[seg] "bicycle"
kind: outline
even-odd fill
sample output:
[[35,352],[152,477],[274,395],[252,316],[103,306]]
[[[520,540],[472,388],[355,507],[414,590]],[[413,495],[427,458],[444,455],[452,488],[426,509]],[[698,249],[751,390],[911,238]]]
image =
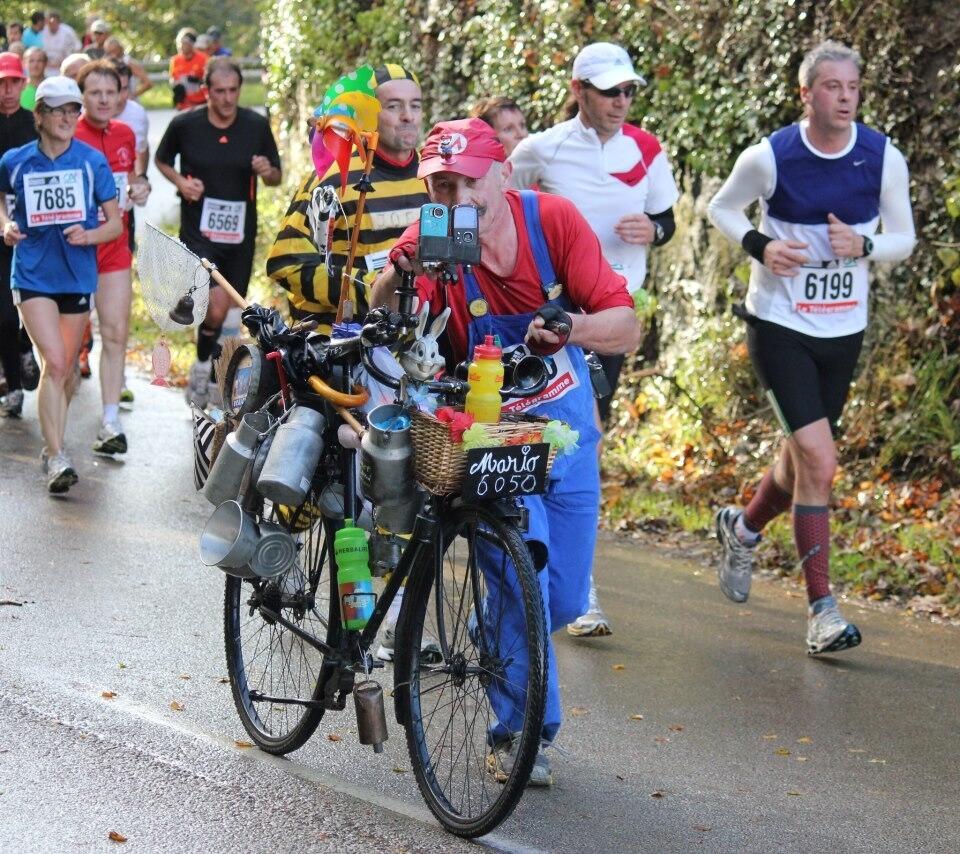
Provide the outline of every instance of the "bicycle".
[[[483,501],[426,493],[412,532],[363,630],[343,628],[333,538],[344,519],[360,517],[356,470],[358,422],[350,409],[364,402],[354,379],[361,365],[375,379],[402,392],[404,383],[381,372],[371,354],[376,347],[398,344],[418,321],[412,311],[412,278],[404,279],[399,312],[373,311],[358,336],[331,339],[283,325],[276,314],[255,306],[244,311],[244,322],[279,372],[281,389],[261,406],[277,424],[298,407],[308,407],[324,414],[323,448],[305,499],[297,508],[272,504],[251,487],[251,471],[241,492],[241,507],[257,519],[273,521],[295,538],[298,554],[293,568],[274,578],[227,576],[224,603],[225,649],[233,698],[243,726],[260,749],[279,756],[300,748],[312,735],[327,711],[343,711],[352,692],[366,692],[357,703],[360,739],[378,749],[387,724],[369,673],[385,665],[369,653],[392,601],[403,584],[407,584],[396,629],[394,672],[394,715],[405,731],[411,764],[422,796],[437,819],[451,833],[470,839],[490,832],[511,814],[522,795],[539,748],[546,693],[545,617],[534,559],[523,539],[526,512],[516,496]],[[517,733],[512,768],[498,766],[492,747],[498,719],[494,706],[508,699],[523,710],[522,728]],[[453,376],[425,384],[447,402],[461,401],[470,386]],[[507,617],[521,628],[509,636],[504,628]]]

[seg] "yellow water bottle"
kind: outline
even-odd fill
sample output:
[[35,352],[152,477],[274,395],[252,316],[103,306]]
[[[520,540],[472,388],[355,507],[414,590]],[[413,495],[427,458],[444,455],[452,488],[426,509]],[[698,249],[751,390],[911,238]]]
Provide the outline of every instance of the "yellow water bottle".
[[499,423],[501,408],[501,400],[500,391],[503,385],[504,373],[501,357],[501,349],[494,342],[493,336],[487,335],[483,344],[478,344],[474,349],[473,360],[468,367],[468,380],[470,388],[465,401],[465,412],[473,415],[476,422],[487,423]]

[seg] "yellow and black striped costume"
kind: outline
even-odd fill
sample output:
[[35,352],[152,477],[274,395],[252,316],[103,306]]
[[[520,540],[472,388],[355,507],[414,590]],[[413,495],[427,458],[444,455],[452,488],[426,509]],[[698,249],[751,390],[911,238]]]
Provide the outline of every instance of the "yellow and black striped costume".
[[[334,318],[340,295],[343,267],[347,259],[358,194],[353,188],[361,176],[363,166],[360,158],[355,152],[349,164],[347,187],[341,202],[345,216],[339,214],[333,234],[329,263],[321,256],[311,238],[308,211],[313,191],[320,183],[315,174],[303,181],[294,196],[267,259],[265,272],[287,291],[293,317],[317,316],[325,332]],[[429,201],[423,181],[416,177],[419,162],[416,154],[406,166],[396,165],[376,154],[370,175],[375,191],[367,194],[359,237],[354,277],[363,279],[364,285],[362,289],[355,283],[350,298],[354,300],[356,317],[362,318],[368,310],[368,289],[384,264],[386,254],[406,227],[418,219],[420,207]],[[333,164],[323,178],[323,184],[340,188],[340,177],[337,165]]]

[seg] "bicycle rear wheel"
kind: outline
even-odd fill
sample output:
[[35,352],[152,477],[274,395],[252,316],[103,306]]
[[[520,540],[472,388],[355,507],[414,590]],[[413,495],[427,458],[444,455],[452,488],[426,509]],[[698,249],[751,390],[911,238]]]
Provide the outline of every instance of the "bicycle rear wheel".
[[322,653],[261,611],[261,606],[279,614],[319,640],[336,645],[340,635],[339,611],[332,571],[333,526],[318,514],[304,522],[304,515],[311,506],[310,500],[294,513],[270,515],[294,534],[300,548],[296,565],[278,578],[249,580],[227,576],[224,605],[225,649],[234,702],[245,729],[260,748],[277,756],[296,750],[311,737],[322,717],[325,709],[277,700],[320,702],[332,670]]
[[[422,549],[413,567],[398,630],[398,694],[412,766],[423,797],[444,828],[469,839],[490,832],[512,813],[527,783],[540,742],[546,694],[545,618],[537,576],[528,550],[515,527],[480,507],[468,506],[451,511],[443,521],[434,546]],[[516,740],[513,766],[505,771],[495,763],[491,748],[506,730]],[[439,642],[441,661],[417,654],[425,637]]]

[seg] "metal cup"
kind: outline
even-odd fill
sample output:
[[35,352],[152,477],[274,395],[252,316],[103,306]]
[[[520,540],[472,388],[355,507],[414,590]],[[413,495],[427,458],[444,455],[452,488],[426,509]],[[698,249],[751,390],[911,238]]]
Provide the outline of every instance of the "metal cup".
[[253,516],[243,510],[237,501],[232,500],[221,503],[209,519],[201,535],[200,544],[200,552],[201,562],[207,566],[217,566],[229,574],[241,578],[254,578],[258,575],[249,565],[250,561],[255,555],[260,536],[256,521]]

